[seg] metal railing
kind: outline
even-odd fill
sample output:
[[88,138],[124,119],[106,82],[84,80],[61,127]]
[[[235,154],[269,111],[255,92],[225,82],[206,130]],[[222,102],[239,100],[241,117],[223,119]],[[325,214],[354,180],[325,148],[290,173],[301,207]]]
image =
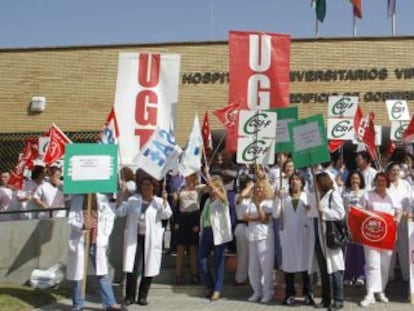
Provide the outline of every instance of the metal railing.
[[[69,208],[65,207],[59,207],[57,208],[53,208],[41,209],[37,208],[37,209],[17,210],[4,211],[0,211],[0,219],[3,217],[1,217],[2,215],[19,214],[25,214],[30,213],[30,214],[34,213],[36,214],[41,213],[45,214],[46,212],[48,216],[48,218],[55,218],[52,214],[56,211],[62,211],[62,210],[66,211],[66,217],[68,216]],[[24,221],[24,218],[20,219]],[[34,218],[32,219],[36,219],[38,218]]]

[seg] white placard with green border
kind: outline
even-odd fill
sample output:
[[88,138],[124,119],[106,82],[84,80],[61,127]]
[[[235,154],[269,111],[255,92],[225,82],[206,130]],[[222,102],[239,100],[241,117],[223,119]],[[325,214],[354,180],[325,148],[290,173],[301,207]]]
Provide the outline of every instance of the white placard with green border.
[[[375,135],[375,144],[376,146],[380,146],[382,141],[382,126],[378,125],[374,125]],[[362,144],[362,141],[355,135],[354,134],[353,144],[358,144],[356,145]]]
[[329,96],[328,101],[328,118],[354,118],[358,104],[359,98],[356,96],[344,96],[341,95],[337,96]]
[[406,100],[386,100],[386,104],[389,120],[408,121],[410,120],[410,117],[407,102]]
[[275,111],[262,110],[239,110],[239,119],[238,136],[247,137],[276,138],[276,133],[277,115]]
[[237,159],[237,163],[242,164],[253,164],[270,165],[274,164],[274,139],[270,139],[262,138],[254,139],[250,137],[239,137],[238,140]]
[[353,119],[328,119],[327,122],[327,136],[329,140],[353,140],[354,134]]
[[403,140],[403,134],[404,132],[407,128],[409,124],[409,121],[391,121],[390,135],[390,139],[394,141],[399,141]]
[[330,156],[323,116],[321,114],[302,119],[289,123],[289,135],[293,145],[292,150],[292,158],[296,169],[297,168],[301,168],[318,164],[330,161]]
[[103,193],[111,193],[117,191],[117,178],[118,156],[118,146],[113,144],[68,144],[65,146],[64,167],[64,194]]

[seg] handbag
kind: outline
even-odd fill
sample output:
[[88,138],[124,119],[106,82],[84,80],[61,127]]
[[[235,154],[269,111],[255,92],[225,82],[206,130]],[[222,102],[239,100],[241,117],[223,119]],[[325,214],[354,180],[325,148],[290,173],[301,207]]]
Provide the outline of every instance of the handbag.
[[[337,249],[345,247],[348,243],[350,239],[350,235],[348,229],[345,217],[341,220],[331,221],[325,221],[326,225],[326,237],[327,247],[331,249]],[[331,208],[332,196],[332,191],[329,198],[329,208]]]

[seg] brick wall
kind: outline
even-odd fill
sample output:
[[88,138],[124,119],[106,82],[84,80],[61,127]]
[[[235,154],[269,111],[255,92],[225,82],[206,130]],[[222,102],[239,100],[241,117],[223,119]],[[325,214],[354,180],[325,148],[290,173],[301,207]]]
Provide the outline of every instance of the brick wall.
[[[181,77],[179,94],[177,139],[180,144],[184,144],[189,134],[194,115],[197,111],[201,119],[206,109],[212,111],[227,104],[228,78],[223,78],[228,71],[228,51],[227,42],[200,43],[141,45],[30,49],[14,49],[0,50],[0,103],[2,112],[0,116],[0,133],[19,132],[42,132],[54,122],[65,131],[88,131],[99,130],[114,100],[117,70],[118,53],[124,51],[148,51],[181,54]],[[366,92],[405,91],[414,91],[413,78],[398,79],[394,70],[404,68],[410,74],[409,68],[414,67],[414,57],[412,53],[414,46],[414,37],[397,37],[393,38],[374,38],[300,39],[292,41],[291,72],[313,71],[342,70],[354,70],[386,69],[387,79],[360,80],[292,82],[290,88],[291,94],[314,94],[358,92],[362,101],[367,98]],[[221,79],[215,83],[183,83],[184,74],[204,73],[222,73]],[[326,101],[304,103],[302,99],[298,104],[300,116],[304,117],[317,113],[326,113]],[[363,112],[375,111],[377,116],[377,124],[388,125],[384,101],[362,103]],[[29,102],[32,96],[45,96],[47,100],[46,110],[39,114],[28,113]],[[211,114],[210,119],[213,129],[222,127]],[[409,100],[410,111],[414,112],[413,101]],[[308,79],[315,78],[311,74]]]

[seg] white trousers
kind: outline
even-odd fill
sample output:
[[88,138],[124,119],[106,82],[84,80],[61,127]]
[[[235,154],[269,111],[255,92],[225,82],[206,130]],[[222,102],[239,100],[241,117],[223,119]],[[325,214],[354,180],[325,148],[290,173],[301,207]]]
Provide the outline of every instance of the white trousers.
[[369,294],[382,292],[384,291],[388,281],[391,265],[392,251],[386,250],[382,250],[365,246],[364,247],[365,261],[366,287]]
[[406,216],[403,216],[400,223],[398,227],[398,235],[393,256],[391,265],[390,278],[394,280],[394,271],[396,262],[397,254],[398,252],[398,259],[403,280],[408,281],[410,273],[409,268],[409,254],[408,245],[409,241],[408,236],[408,229],[407,220]]
[[273,276],[274,254],[274,239],[273,235],[266,238],[268,239],[253,241],[249,241],[249,266],[248,270],[249,280],[253,290],[255,294],[262,297],[269,298],[273,296]]
[[237,269],[235,275],[235,281],[238,283],[243,283],[247,281],[248,273],[248,265],[249,247],[249,243],[246,237],[245,230],[247,225],[243,224],[238,224],[235,229],[235,233],[234,234],[236,239],[237,257]]

